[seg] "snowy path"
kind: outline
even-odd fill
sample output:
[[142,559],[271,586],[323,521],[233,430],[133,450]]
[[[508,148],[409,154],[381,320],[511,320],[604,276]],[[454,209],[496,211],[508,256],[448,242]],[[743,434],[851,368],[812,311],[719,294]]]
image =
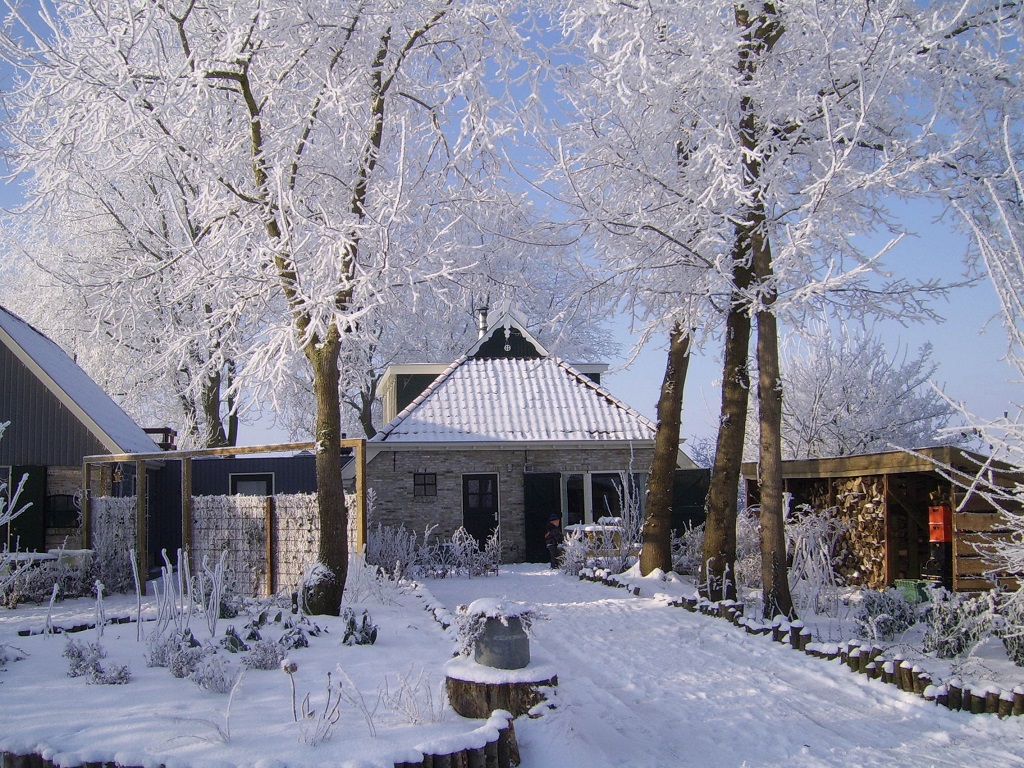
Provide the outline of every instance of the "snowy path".
[[945,711],[916,697],[848,672],[841,665],[810,658],[764,639],[749,636],[728,624],[593,583],[577,581],[537,566],[514,566],[497,578],[428,581],[429,590],[450,608],[480,597],[499,597],[534,605],[550,618],[535,625],[533,649],[552,659],[561,681],[552,702],[556,707],[535,721],[520,720],[517,726],[526,768],[602,768],[607,765],[652,768],[687,766],[866,766],[1024,766],[1024,718],[1007,720]]

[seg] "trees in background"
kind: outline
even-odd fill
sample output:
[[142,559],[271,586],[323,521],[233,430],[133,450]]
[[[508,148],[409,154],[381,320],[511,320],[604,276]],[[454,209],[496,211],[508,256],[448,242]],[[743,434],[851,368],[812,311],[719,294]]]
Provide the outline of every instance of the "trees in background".
[[[376,307],[390,304],[398,287],[425,284],[459,269],[443,233],[458,218],[462,201],[477,197],[476,182],[489,174],[480,150],[480,119],[491,99],[480,85],[488,11],[446,0],[392,3],[190,2],[144,5],[108,0],[84,5],[42,4],[39,19],[26,19],[16,6],[2,37],[7,59],[18,65],[22,80],[7,98],[16,167],[29,178],[34,198],[45,206],[78,171],[77,159],[109,153],[110,164],[144,177],[153,163],[167,161],[191,184],[192,220],[213,228],[206,243],[215,260],[212,265],[190,250],[180,255],[197,266],[183,280],[200,296],[245,283],[260,322],[240,375],[272,386],[290,376],[297,356],[307,360],[316,406],[316,466],[322,540],[317,578],[310,586],[309,603],[316,612],[337,613],[347,570],[346,516],[341,476],[340,360],[365,342],[364,318]],[[228,288],[225,300],[211,304],[214,317],[227,319],[236,308]]]
[[[816,314],[891,315],[910,321],[932,316],[925,300],[942,291],[936,281],[915,282],[892,276],[884,267],[886,252],[900,234],[885,202],[892,196],[940,195],[931,176],[980,138],[970,125],[946,120],[961,105],[980,95],[966,74],[986,59],[1003,72],[1007,46],[990,45],[997,35],[1012,36],[1019,22],[1017,5],[970,2],[953,6],[911,6],[897,1],[866,3],[836,2],[739,2],[641,6],[600,2],[573,5],[559,16],[568,35],[585,51],[562,93],[571,131],[558,147],[559,166],[573,197],[589,201],[590,218],[605,232],[648,244],[610,257],[610,272],[621,280],[615,287],[630,297],[660,296],[661,302],[635,302],[645,314],[671,327],[694,294],[703,298],[682,327],[708,325],[724,329],[723,413],[709,499],[702,579],[711,598],[732,596],[736,497],[749,385],[749,337],[756,331],[764,611],[769,615],[793,613],[785,572],[781,473],[783,376],[779,368],[778,321],[799,325]],[[865,245],[867,234],[890,241],[878,249]]]
[[[33,177],[26,192],[31,204],[19,215],[9,218],[5,234],[8,253],[23,263],[16,281],[7,285],[6,303],[61,342],[107,391],[117,394],[123,406],[153,422],[176,425],[181,447],[220,447],[235,444],[241,405],[234,377],[254,334],[256,304],[250,282],[230,278],[217,234],[224,221],[219,213],[204,221],[197,185],[175,158],[145,158],[133,163],[134,146],[116,145],[85,145],[64,160],[70,164],[56,185],[43,172]],[[216,290],[198,290],[219,273],[224,277]]]
[[833,331],[827,324],[819,323],[789,338],[782,348],[782,380],[783,384],[782,445],[783,459],[795,459],[841,456],[934,445],[957,441],[958,437],[948,431],[957,409],[932,383],[937,366],[931,359],[931,344],[924,345],[912,358],[907,350],[890,353],[881,339],[866,331],[852,331],[845,324]]

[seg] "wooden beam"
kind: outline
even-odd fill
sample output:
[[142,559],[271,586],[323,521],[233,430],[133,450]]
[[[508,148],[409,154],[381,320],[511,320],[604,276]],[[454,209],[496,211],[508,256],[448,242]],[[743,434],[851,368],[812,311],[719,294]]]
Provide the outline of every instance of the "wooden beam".
[[91,516],[90,501],[92,466],[88,463],[83,463],[83,489],[81,497],[81,506],[82,546],[85,550],[90,548],[91,532]]
[[275,578],[273,537],[274,497],[265,497],[264,502],[265,559],[266,571],[266,579],[265,588],[267,596],[275,594]]
[[356,527],[356,551],[361,553],[364,549],[367,537],[365,479],[366,465],[366,458],[365,441],[360,440],[354,448],[355,452],[355,486],[357,522]]
[[883,543],[885,554],[884,584],[888,585],[893,582],[895,571],[894,561],[896,556],[893,539],[891,519],[891,512],[889,504],[889,480],[888,475],[883,475],[883,490],[882,494],[884,537],[885,539]]
[[183,457],[181,461],[181,517],[182,539],[182,550],[187,553],[191,551],[192,539],[192,518],[193,514],[192,495],[192,457]]
[[142,578],[145,579],[148,572],[148,536],[146,515],[147,485],[146,464],[144,460],[135,461],[136,473],[136,546],[137,560]]

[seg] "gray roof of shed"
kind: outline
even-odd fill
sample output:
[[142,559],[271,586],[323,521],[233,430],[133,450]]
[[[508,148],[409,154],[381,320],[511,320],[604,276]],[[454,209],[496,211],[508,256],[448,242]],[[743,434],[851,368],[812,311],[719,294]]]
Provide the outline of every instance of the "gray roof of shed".
[[[61,347],[21,318],[4,307],[0,307],[0,339],[14,354],[46,387],[111,453],[153,453],[160,450],[152,439],[71,358]],[[0,414],[5,420],[14,414]]]

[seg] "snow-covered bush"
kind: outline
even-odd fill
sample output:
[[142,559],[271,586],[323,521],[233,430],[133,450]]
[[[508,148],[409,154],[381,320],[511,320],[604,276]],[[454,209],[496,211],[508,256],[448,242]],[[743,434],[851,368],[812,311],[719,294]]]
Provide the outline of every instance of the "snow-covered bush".
[[752,589],[760,588],[762,584],[760,538],[760,522],[754,508],[747,508],[737,516],[735,576],[737,583]]
[[501,557],[500,542],[497,531],[490,536],[481,549],[473,536],[463,527],[458,528],[450,540],[430,540],[436,526],[428,526],[424,531],[421,542],[414,532],[407,531],[402,525],[396,528],[379,525],[368,533],[366,563],[378,567],[391,579],[397,581],[407,577],[442,578],[452,575],[478,576],[497,572]]
[[848,526],[836,517],[832,509],[819,512],[804,504],[787,516],[786,523],[787,544],[792,560],[789,570],[790,587],[798,612],[811,612],[836,617],[840,603],[839,592],[840,580],[834,568],[840,559],[837,553],[842,535]]
[[448,702],[447,693],[443,683],[439,686],[436,698],[427,672],[421,669],[417,676],[411,668],[407,674],[397,676],[393,685],[386,675],[380,690],[380,697],[383,704],[410,725],[417,725],[442,722],[446,714]]
[[565,574],[571,576],[577,576],[583,568],[588,566],[589,544],[581,531],[577,530],[570,530],[564,536],[561,551],[560,567]]
[[973,597],[952,593],[944,589],[934,589],[932,593],[932,600],[926,617],[927,627],[923,640],[924,650],[941,658],[954,658],[968,653],[991,632],[996,614],[995,596],[991,592]]
[[697,526],[688,526],[679,536],[673,535],[671,541],[673,569],[676,573],[690,575],[698,575],[703,556],[703,549],[705,530],[705,524]]
[[201,688],[215,693],[226,694],[231,692],[239,673],[235,666],[224,657],[215,653],[208,653],[203,655],[188,676],[189,679]]
[[101,662],[106,656],[106,651],[99,642],[86,642],[80,643],[69,637],[63,655],[69,662],[68,677],[86,677],[88,683],[93,684],[115,685],[126,684],[132,679],[128,665],[113,665],[108,668],[104,667]]
[[1024,595],[1019,591],[1005,597],[999,604],[999,610],[1002,622],[997,631],[998,636],[1002,639],[1009,658],[1018,666],[1024,666]]
[[[365,560],[369,564],[379,567],[392,579],[401,580],[414,569],[417,563],[419,547],[417,534],[401,525],[396,528],[378,523],[376,527],[368,530]],[[428,527],[424,532],[424,545],[428,539],[433,527]]]
[[[0,526],[5,526],[9,524],[31,506],[31,504],[19,505],[19,499],[28,475],[23,475],[14,490],[8,493],[8,485],[6,481],[0,481]],[[18,549],[10,550],[5,546],[0,552],[0,597],[6,595],[9,585],[30,569],[31,562],[27,560],[19,561],[16,556]],[[0,440],[11,422],[0,422]]]
[[372,621],[367,610],[363,610],[361,620],[357,621],[354,611],[350,608],[345,608],[340,618],[345,621],[345,629],[342,643],[346,645],[371,645],[375,643],[378,633],[378,628]]
[[12,607],[22,603],[44,603],[52,598],[54,585],[56,585],[58,598],[62,600],[80,597],[89,597],[94,595],[94,584],[99,577],[100,571],[94,558],[75,560],[60,558],[55,561],[45,561],[31,568],[20,568],[0,592],[0,604]]
[[229,625],[226,629],[224,635],[218,642],[219,647],[224,649],[231,653],[240,653],[248,651],[249,647],[239,635],[233,625]]
[[279,668],[285,656],[285,652],[281,645],[268,639],[260,639],[252,644],[248,653],[242,660],[242,665],[249,669],[266,670]]
[[891,588],[883,591],[875,590],[864,590],[860,595],[859,605],[854,618],[858,630],[866,639],[875,640],[891,639],[903,633],[917,622],[917,610],[915,605],[908,602],[902,591]]

